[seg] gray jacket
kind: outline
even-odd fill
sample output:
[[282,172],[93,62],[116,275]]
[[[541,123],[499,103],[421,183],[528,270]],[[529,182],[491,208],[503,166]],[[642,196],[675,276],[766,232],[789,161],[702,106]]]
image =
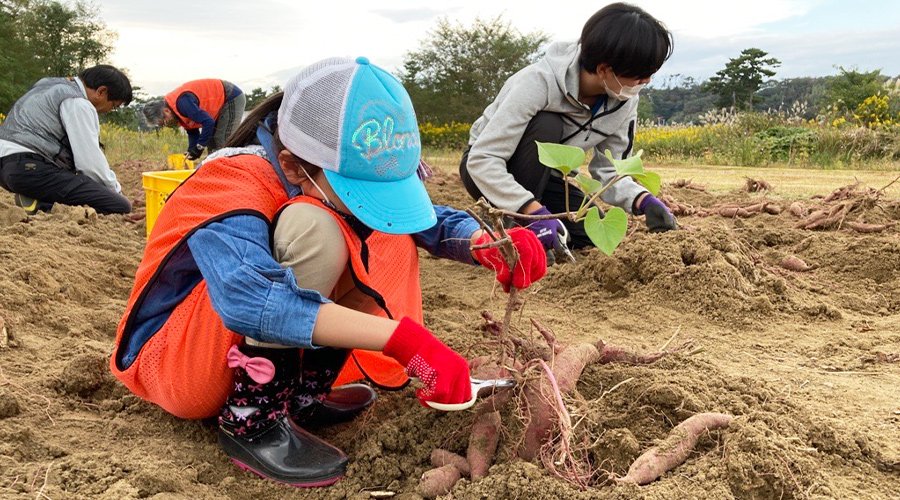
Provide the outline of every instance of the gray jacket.
[[85,98],[76,81],[63,78],[43,78],[15,103],[9,115],[0,126],[0,139],[15,143],[37,152],[62,168],[75,171],[74,158],[60,114],[59,109],[63,101],[72,98]]
[[[533,199],[534,195],[520,185],[506,169],[506,161],[513,155],[530,120],[541,110],[563,114],[565,144],[577,146],[585,150],[594,148],[594,155],[588,166],[591,175],[605,184],[615,176],[615,171],[603,152],[608,148],[616,158],[625,158],[631,154],[637,115],[638,98],[621,102],[611,97],[592,119],[590,108],[576,99],[579,93],[579,60],[580,46],[576,43],[553,43],[543,59],[521,70],[509,78],[496,98],[471,127],[469,143],[471,147],[467,164],[468,171],[478,188],[495,205],[505,210],[516,211]],[[622,208],[631,213],[634,199],[647,190],[629,178],[621,179],[601,196],[605,202]],[[534,168],[547,168],[537,162]]]

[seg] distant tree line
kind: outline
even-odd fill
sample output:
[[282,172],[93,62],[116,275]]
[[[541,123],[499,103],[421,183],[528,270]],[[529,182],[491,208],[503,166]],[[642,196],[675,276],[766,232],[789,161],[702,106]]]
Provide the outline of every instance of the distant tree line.
[[[68,1],[46,0],[0,0],[0,113],[5,114],[19,98],[39,79],[48,76],[73,76],[86,68],[106,61],[113,48],[118,35],[109,29],[101,19],[95,6],[83,0]],[[137,109],[150,98],[138,86],[134,86],[135,98],[130,106],[102,116],[102,120],[132,128],[139,128]],[[277,85],[267,90],[258,87],[247,92],[249,110],[271,94],[281,90]]]
[[[642,94],[638,110],[640,119],[662,123],[692,123],[710,111],[725,107],[741,110],[792,110],[809,119],[826,112],[852,115],[866,99],[889,92],[890,113],[896,114],[900,105],[900,88],[884,86],[888,78],[878,70],[862,71],[840,67],[836,76],[775,79],[780,61],[759,48],[748,48],[732,59],[714,76],[703,82],[681,75],[659,77]],[[542,32],[521,33],[500,17],[489,20],[476,19],[470,27],[442,19],[417,47],[406,54],[397,75],[410,93],[420,121],[435,124],[472,123],[495,97],[509,76],[542,57],[549,38]],[[40,77],[72,75],[107,58],[117,37],[98,16],[96,8],[82,0],[63,2],[56,0],[0,0],[0,113],[4,113]],[[135,86],[135,99],[131,106],[105,116],[103,120],[134,128],[138,125],[136,110],[148,97]],[[281,88],[275,86],[267,90],[258,87],[247,92],[248,110]]]
[[509,76],[540,58],[543,54],[542,48],[549,40],[548,36],[539,32],[523,34],[499,17],[491,20],[476,19],[470,27],[452,23],[445,19],[439,20],[435,29],[420,43],[419,48],[406,54],[399,78],[411,96],[419,120],[425,122],[445,123],[474,121],[497,94]]
[[671,76],[642,92],[642,100],[648,102],[639,109],[641,119],[663,123],[693,123],[710,110],[733,107],[738,110],[795,112],[804,119],[812,119],[820,115],[853,113],[868,97],[891,92],[884,85],[890,80],[878,70],[864,71],[839,67],[838,75],[821,77],[804,77],[764,81],[742,101],[727,101],[732,92],[709,82],[699,82],[690,77]]
[[[888,78],[878,70],[864,71],[839,67],[839,75],[823,77],[806,77],[775,80],[776,70],[782,62],[759,48],[748,48],[732,59],[716,75],[705,81],[698,81],[689,76],[675,75],[655,80],[652,86],[642,92],[638,111],[640,119],[662,123],[692,123],[711,110],[730,108],[740,111],[790,110],[810,119],[826,112],[851,113],[869,97],[887,92],[885,85]],[[522,34],[500,18],[486,21],[478,18],[470,27],[441,20],[416,49],[407,53],[399,77],[409,91],[420,120],[434,123],[473,122],[494,98],[508,77],[542,56],[549,37],[541,32]],[[895,95],[891,102],[896,108],[900,101]]]
[[116,34],[108,30],[92,5],[80,0],[70,3],[64,3],[52,0],[0,0],[0,94],[0,112],[5,113],[20,96],[37,80],[46,76],[65,76],[77,74],[80,70],[104,61],[112,50]]

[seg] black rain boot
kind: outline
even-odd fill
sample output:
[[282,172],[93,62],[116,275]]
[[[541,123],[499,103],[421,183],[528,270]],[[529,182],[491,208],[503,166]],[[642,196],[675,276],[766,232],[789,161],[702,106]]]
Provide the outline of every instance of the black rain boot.
[[291,399],[289,409],[290,415],[295,425],[309,428],[349,421],[373,404],[377,396],[374,390],[365,384],[348,384],[332,388],[334,382],[348,358],[350,351],[346,349],[326,348],[303,350],[301,375],[297,382],[294,395]]
[[[234,389],[220,412],[218,440],[221,447],[237,466],[263,477],[298,487],[326,486],[334,483],[344,475],[348,459],[341,450],[307,432],[292,425],[287,415],[287,402],[292,394],[294,382],[299,375],[299,356],[296,349],[278,349],[244,345],[229,354],[229,359],[240,359],[241,363],[235,369]],[[255,373],[254,366],[274,364],[274,377],[267,382]]]

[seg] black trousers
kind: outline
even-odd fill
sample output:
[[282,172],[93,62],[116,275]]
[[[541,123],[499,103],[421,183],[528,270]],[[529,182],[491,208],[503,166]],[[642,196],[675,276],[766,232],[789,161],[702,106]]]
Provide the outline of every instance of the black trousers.
[[0,158],[0,186],[9,191],[39,200],[48,209],[55,203],[74,206],[87,205],[93,208],[100,214],[129,213],[132,207],[128,198],[89,178],[61,168],[37,154],[29,153],[17,153]]
[[[530,191],[536,200],[544,205],[553,213],[566,212],[566,201],[564,181],[561,176],[553,175],[550,169],[539,162],[535,141],[559,144],[563,137],[563,119],[559,114],[548,112],[539,112],[530,121],[514,153],[506,163],[507,170],[521,186]],[[579,248],[593,245],[585,232],[583,223],[573,223],[569,221],[563,221],[570,235],[569,246],[573,248]],[[463,155],[460,165],[460,176],[463,184],[469,194],[476,200],[483,196],[469,174],[467,167],[469,149],[467,148]],[[573,212],[580,206],[586,195],[579,189],[569,185],[569,207]]]

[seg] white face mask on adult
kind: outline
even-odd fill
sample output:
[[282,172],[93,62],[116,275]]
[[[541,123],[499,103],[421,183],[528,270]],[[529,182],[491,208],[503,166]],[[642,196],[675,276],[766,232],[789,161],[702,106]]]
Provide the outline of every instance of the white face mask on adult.
[[618,80],[617,76],[613,73],[614,78],[621,88],[618,92],[613,92],[605,82],[604,83],[608,95],[622,101],[628,100],[638,96],[640,90],[644,88],[647,84],[639,84],[632,86],[625,86]]

